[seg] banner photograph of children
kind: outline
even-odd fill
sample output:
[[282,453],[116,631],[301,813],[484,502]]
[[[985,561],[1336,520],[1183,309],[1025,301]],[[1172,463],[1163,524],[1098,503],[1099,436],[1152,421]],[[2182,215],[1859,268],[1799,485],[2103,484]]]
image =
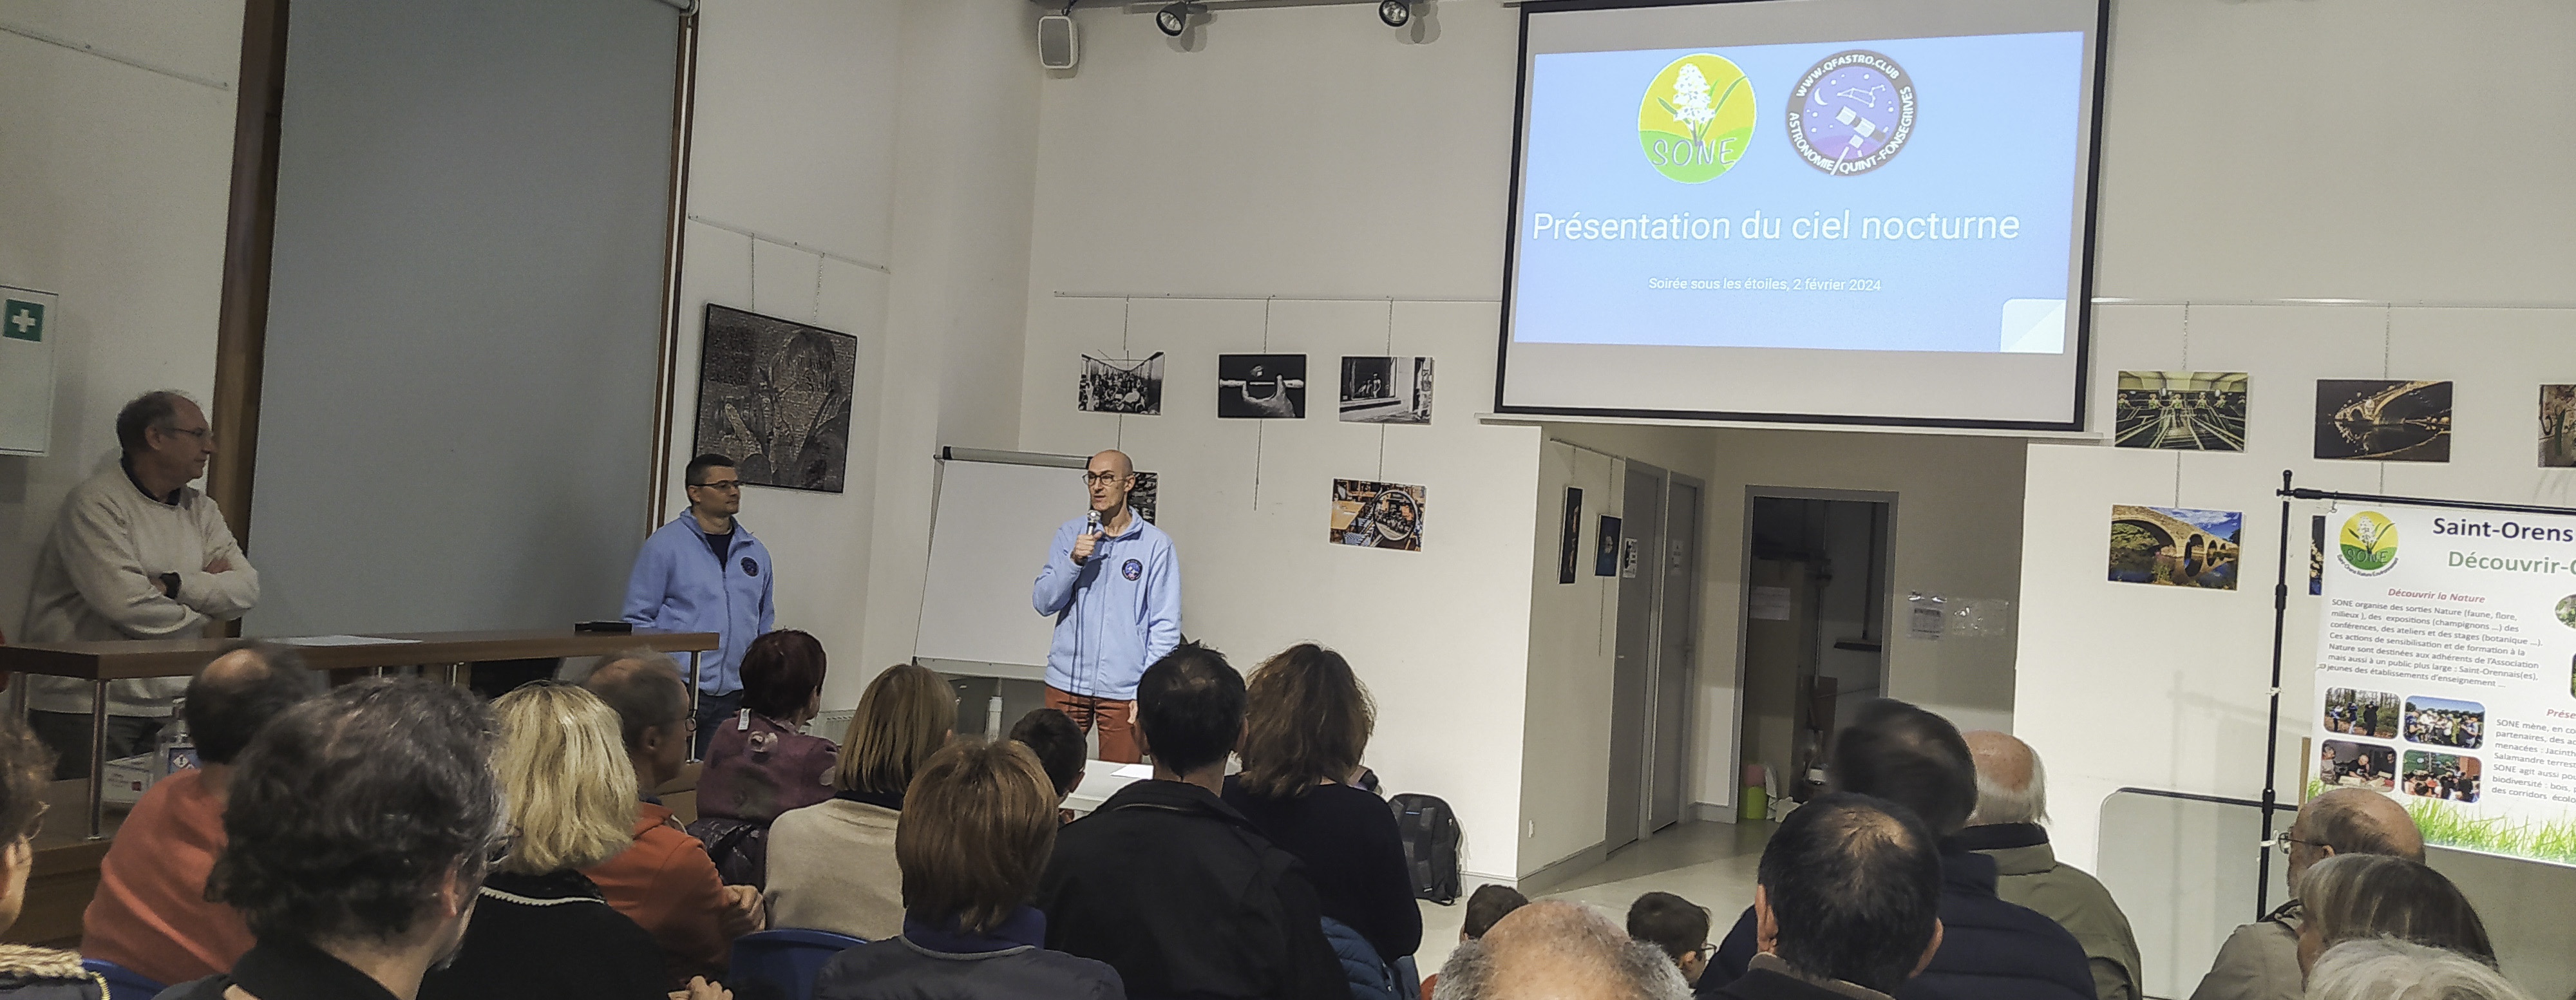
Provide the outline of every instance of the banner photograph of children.
[[2480,793],[2481,765],[2477,758],[2421,751],[2409,751],[2405,756],[2403,788],[2407,794],[2418,797],[2470,803],[2477,802]]

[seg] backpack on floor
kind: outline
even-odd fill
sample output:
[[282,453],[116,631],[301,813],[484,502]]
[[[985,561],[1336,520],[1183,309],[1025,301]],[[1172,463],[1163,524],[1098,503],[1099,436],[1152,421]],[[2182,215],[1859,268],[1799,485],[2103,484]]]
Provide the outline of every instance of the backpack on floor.
[[1390,807],[1396,819],[1415,898],[1449,905],[1461,895],[1459,851],[1463,836],[1461,826],[1446,802],[1435,796],[1420,794],[1399,794],[1390,799]]

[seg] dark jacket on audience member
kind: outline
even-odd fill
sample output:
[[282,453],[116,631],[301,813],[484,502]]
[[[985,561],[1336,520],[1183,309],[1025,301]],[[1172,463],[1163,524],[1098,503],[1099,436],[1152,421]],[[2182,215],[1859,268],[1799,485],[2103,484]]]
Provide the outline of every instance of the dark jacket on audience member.
[[[1938,909],[1944,938],[1930,965],[1896,993],[1897,1000],[2094,1000],[2094,982],[2084,950],[2069,932],[2047,917],[1996,897],[1997,869],[1995,861],[1945,838],[1941,845],[1943,888]],[[1730,983],[1743,975],[1755,953],[1753,912],[1749,907],[1718,949],[1718,956],[1702,979],[1702,997],[1723,995],[1705,985],[1711,982]]]
[[813,1000],[1124,1000],[1124,987],[1115,970],[1102,963],[1042,949],[1047,922],[1043,913],[1025,906],[988,934],[960,931],[954,924],[932,925],[906,916],[901,936],[851,948],[831,957],[818,973]]
[[423,1000],[668,1000],[664,963],[650,935],[635,921],[607,905],[595,884],[577,871],[563,870],[538,876],[495,871],[486,879],[458,955],[449,967],[428,973],[418,995]]
[[1223,801],[1247,817],[1273,844],[1300,858],[1324,916],[1340,921],[1365,937],[1383,961],[1390,963],[1419,949],[1423,929],[1398,827],[1385,799],[1341,783],[1315,786],[1299,797],[1279,800],[1259,798],[1246,793],[1235,776],[1225,781]]
[[230,987],[237,985],[261,1000],[395,1000],[394,994],[363,972],[302,941],[261,941],[238,959],[230,972],[171,986],[159,996],[164,1000],[222,1000]]
[[[1837,981],[1829,985],[1812,982],[1794,975],[1785,963],[1770,954],[1756,954],[1744,975],[1730,984],[1705,991],[1701,995],[1730,1000],[1887,1000],[1886,995],[1850,983]],[[1701,980],[1705,986],[1716,973],[1712,968]]]
[[1349,1000],[1351,995],[1339,963],[1325,941],[1316,896],[1296,858],[1268,842],[1248,819],[1203,788],[1176,781],[1146,780],[1127,785],[1089,816],[1063,827],[1033,903],[1048,916],[1047,945],[1052,949],[1105,962],[1117,970],[1132,1000],[1172,998],[1267,998],[1271,1000]]
[[0,998],[11,1000],[106,1000],[105,981],[83,968],[81,955],[73,952],[21,944],[0,944]]

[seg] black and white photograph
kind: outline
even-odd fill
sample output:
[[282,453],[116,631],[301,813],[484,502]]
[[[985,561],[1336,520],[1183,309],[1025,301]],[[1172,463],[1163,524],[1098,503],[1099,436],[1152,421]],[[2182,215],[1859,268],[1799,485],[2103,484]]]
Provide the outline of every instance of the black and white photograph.
[[2448,462],[2450,458],[2454,384],[2448,381],[2318,380],[2315,411],[2315,457],[2319,459],[2347,459],[2428,462]]
[[705,314],[694,452],[723,454],[736,460],[739,478],[746,484],[840,493],[846,478],[858,339],[852,335],[709,303]]
[[1427,490],[1423,486],[1344,479],[1334,479],[1329,540],[1335,544],[1419,552],[1421,548]]
[[1567,486],[1564,491],[1562,515],[1560,527],[1560,542],[1558,584],[1576,583],[1582,531],[1583,492],[1580,487]]
[[1227,354],[1218,356],[1218,417],[1244,419],[1303,419],[1306,415],[1307,356],[1300,354]]
[[1341,359],[1340,420],[1347,422],[1394,424],[1429,424],[1431,417],[1433,358],[1420,356],[1346,356]]
[[2114,443],[2116,447],[2166,450],[2243,451],[2247,420],[2248,374],[2238,372],[2154,371],[2120,371],[2117,384]]
[[1134,474],[1135,480],[1127,499],[1128,506],[1140,517],[1148,523],[1156,523],[1156,517],[1159,483],[1158,473],[1139,471]]
[[1116,359],[1084,354],[1078,397],[1078,410],[1126,415],[1159,415],[1164,381],[1165,353],[1156,352],[1144,359]]

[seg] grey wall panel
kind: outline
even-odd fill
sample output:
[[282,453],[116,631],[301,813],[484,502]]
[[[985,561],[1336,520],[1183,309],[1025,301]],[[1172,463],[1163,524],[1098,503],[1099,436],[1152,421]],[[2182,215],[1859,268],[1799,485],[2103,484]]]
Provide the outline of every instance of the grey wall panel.
[[647,506],[670,152],[676,11],[646,0],[296,0],[290,22],[273,276],[250,553],[263,572],[264,602],[247,620],[248,634],[552,626],[614,615]]

